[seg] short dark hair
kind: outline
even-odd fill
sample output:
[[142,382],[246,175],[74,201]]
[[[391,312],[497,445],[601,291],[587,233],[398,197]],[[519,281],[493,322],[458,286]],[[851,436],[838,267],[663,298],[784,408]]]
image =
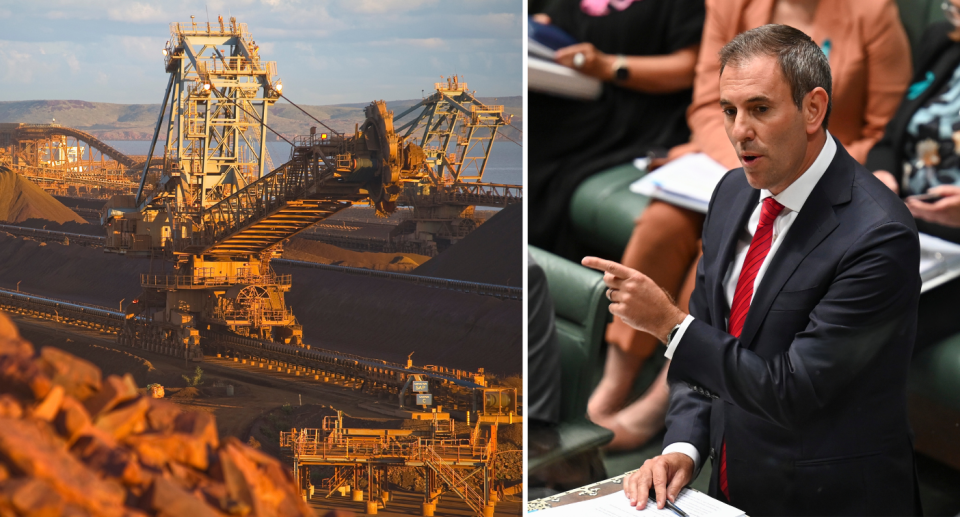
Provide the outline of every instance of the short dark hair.
[[809,36],[797,29],[786,25],[768,24],[739,34],[719,51],[721,76],[727,65],[736,66],[758,55],[776,57],[779,66],[791,89],[793,100],[798,109],[802,109],[803,97],[817,87],[822,87],[828,95],[828,104],[822,127],[826,130],[832,107],[832,79],[829,61],[824,53]]

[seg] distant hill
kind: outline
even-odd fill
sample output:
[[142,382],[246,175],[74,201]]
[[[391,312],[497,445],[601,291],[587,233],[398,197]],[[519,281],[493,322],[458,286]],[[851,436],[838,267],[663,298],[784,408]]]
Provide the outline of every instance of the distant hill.
[[[37,100],[33,101],[0,101],[0,122],[49,123],[54,119],[60,124],[88,132],[103,140],[148,140],[152,137],[160,106],[159,104],[126,104],[96,103],[77,100]],[[364,120],[363,109],[370,102],[322,106],[299,105],[313,116],[339,131],[351,133],[356,125]],[[268,116],[268,125],[289,139],[296,135],[307,134],[310,127],[318,124],[288,103],[281,101],[273,106]],[[522,127],[522,96],[494,97],[480,97],[481,103],[505,105],[505,112],[513,116],[513,126]],[[419,102],[420,99],[387,101],[387,106],[397,114]],[[519,138],[515,129],[508,127],[503,131],[514,140]],[[271,134],[270,141],[278,139]]]

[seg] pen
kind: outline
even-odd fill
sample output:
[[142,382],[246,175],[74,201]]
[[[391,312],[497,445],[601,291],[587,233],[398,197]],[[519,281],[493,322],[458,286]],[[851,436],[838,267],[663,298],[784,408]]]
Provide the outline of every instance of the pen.
[[[689,517],[688,515],[668,499],[665,502],[665,507],[669,509],[681,517]],[[655,489],[651,486],[649,494],[649,498],[654,501],[656,501],[656,494]]]

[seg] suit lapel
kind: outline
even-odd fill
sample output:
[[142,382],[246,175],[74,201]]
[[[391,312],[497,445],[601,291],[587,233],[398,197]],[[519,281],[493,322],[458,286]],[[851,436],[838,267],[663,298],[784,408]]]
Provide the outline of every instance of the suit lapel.
[[[728,268],[733,259],[739,236],[747,223],[759,200],[759,191],[748,186],[739,192],[733,203],[730,212],[730,220],[736,221],[735,225],[725,225],[718,257],[718,260],[714,261],[715,267],[713,274],[715,279],[714,286],[714,306],[718,308],[718,313],[720,317],[715,320],[719,323],[729,316],[729,305],[726,299],[724,280]],[[725,323],[722,330],[727,331]]]
[[807,199],[768,267],[756,291],[745,321],[740,340],[744,347],[751,348],[753,339],[758,329],[783,286],[806,256],[818,245],[840,224],[833,206],[850,200],[854,170],[853,160],[838,141],[837,152],[832,162]]

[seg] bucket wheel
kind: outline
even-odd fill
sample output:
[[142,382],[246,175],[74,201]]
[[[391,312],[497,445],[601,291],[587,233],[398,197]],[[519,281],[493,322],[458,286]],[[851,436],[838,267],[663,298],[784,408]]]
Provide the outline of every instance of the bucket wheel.
[[385,101],[375,101],[365,109],[366,120],[363,125],[363,131],[368,149],[377,151],[379,175],[379,183],[369,182],[366,187],[379,215],[388,215],[396,209],[396,202],[401,192],[400,173],[403,162],[393,124],[393,112],[386,109]]

